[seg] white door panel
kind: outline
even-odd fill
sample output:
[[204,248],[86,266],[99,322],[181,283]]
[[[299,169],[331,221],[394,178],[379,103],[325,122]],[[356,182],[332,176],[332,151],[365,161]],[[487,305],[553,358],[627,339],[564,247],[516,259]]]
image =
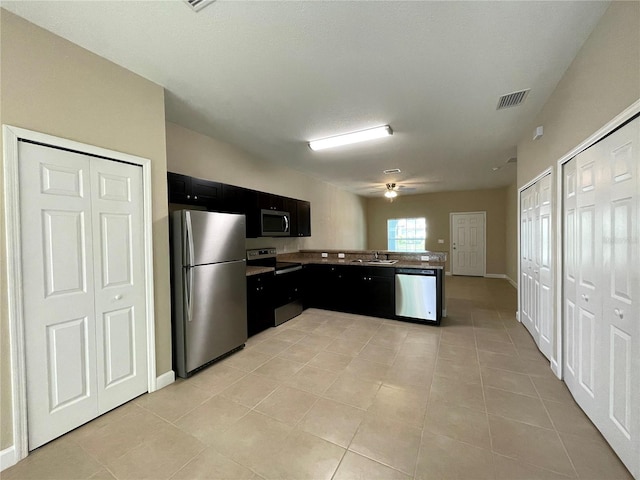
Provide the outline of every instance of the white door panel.
[[[565,248],[563,259],[565,267],[563,298],[565,309],[564,325],[566,337],[565,380],[573,395],[635,477],[640,477],[640,412],[638,408],[640,397],[640,312],[638,306],[640,283],[639,226],[639,188],[638,173],[640,138],[640,120],[636,119],[580,154],[564,167],[565,184],[569,185],[575,167],[577,182],[576,196],[570,198],[565,194],[564,219]],[[573,271],[573,251],[567,247],[573,234],[577,245],[577,262]],[[573,302],[577,302],[579,331],[573,330]],[[577,372],[573,367],[573,344],[578,344]]]
[[147,391],[146,327],[141,168],[46,146],[19,142],[19,162],[25,333],[29,448],[33,449]]
[[452,274],[457,275],[484,276],[485,263],[484,227],[484,213],[451,213],[452,249],[453,249],[452,262]]
[[97,322],[96,339],[98,362],[104,366],[97,373],[99,407],[101,411],[107,411],[145,392],[147,385],[144,265],[139,261],[143,256],[142,172],[141,167],[94,158],[91,171],[94,218],[94,237],[100,254],[96,255],[94,264],[95,278],[95,317]]
[[93,418],[98,414],[95,348],[91,348],[95,340],[95,322],[91,321],[93,317],[93,263],[93,241],[91,233],[91,201],[89,193],[89,160],[84,156],[20,141],[19,150],[21,220],[26,359],[27,373],[29,447],[33,449]]
[[554,336],[552,311],[553,307],[551,251],[552,234],[551,213],[551,175],[546,175],[531,186],[521,192],[520,200],[521,208],[520,212],[521,218],[521,258],[520,268],[524,280],[520,287],[521,321],[533,337],[541,352],[548,358],[552,357]]

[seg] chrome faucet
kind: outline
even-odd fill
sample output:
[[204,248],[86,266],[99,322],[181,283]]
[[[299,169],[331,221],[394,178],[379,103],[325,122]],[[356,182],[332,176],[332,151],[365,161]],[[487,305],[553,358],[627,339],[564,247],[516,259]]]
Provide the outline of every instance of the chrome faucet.
[[374,256],[375,260],[379,260],[379,255],[378,251],[374,251]]

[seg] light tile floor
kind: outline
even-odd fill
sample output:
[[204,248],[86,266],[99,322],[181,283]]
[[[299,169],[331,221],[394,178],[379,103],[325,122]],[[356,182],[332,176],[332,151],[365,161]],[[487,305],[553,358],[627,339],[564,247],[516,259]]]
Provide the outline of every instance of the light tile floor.
[[505,280],[447,277],[448,316],[440,328],[312,309],[283,325],[252,337],[244,350],[186,380],[181,380],[153,394],[144,395],[33,452],[27,459],[2,473],[2,480],[19,478],[100,479],[367,479],[630,479],[628,472],[576,404],[562,382],[556,380],[528,333],[515,319],[516,292]]

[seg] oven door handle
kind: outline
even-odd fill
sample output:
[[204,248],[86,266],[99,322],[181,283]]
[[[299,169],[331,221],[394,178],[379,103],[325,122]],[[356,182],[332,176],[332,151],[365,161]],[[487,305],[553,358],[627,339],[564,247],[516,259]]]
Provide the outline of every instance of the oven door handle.
[[281,275],[287,273],[293,272],[295,271],[302,270],[302,266],[293,266],[295,267],[291,267],[280,270],[276,270],[275,273],[275,275]]

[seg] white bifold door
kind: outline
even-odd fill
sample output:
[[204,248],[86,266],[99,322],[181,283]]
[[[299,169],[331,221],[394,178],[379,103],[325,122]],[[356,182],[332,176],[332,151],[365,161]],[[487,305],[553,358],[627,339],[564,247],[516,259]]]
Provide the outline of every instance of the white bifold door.
[[640,277],[639,215],[640,183],[638,179],[638,166],[640,162],[640,120],[636,119],[578,155],[563,167],[563,291],[564,379],[575,399],[598,428],[634,476],[640,478]]
[[540,350],[550,360],[553,353],[554,332],[552,311],[553,307],[552,231],[551,212],[552,201],[551,190],[551,175],[548,174],[521,192],[520,197],[520,273],[520,320],[533,337]]
[[144,254],[143,249],[143,202],[142,169],[138,166],[99,158],[46,146],[19,141],[19,158],[21,230],[29,449],[33,449],[147,391],[147,357]]

